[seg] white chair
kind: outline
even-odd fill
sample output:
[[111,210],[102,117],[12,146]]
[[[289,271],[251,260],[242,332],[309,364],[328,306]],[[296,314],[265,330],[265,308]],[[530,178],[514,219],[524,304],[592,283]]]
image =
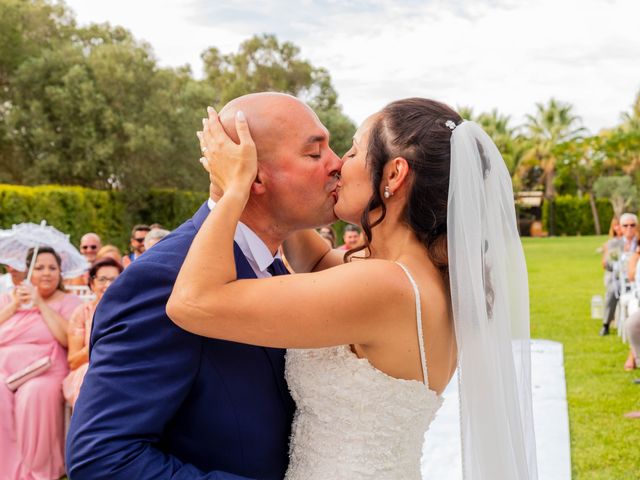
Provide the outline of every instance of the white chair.
[[637,286],[636,282],[629,281],[628,276],[628,265],[630,254],[628,253],[622,254],[615,267],[613,272],[617,277],[620,290],[619,300],[615,318],[618,336],[623,337],[623,342],[625,337],[624,330],[624,324],[629,314],[629,304],[636,298]]
[[95,299],[95,295],[88,286],[84,285],[71,285],[65,287],[68,292],[76,295],[84,302],[90,301]]

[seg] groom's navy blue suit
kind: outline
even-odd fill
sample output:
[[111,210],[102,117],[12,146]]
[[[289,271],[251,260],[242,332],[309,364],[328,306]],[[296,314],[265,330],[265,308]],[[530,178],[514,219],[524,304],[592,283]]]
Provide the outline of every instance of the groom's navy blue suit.
[[[284,379],[284,351],[204,338],[186,332],[175,326],[165,314],[165,307],[179,270],[195,235],[210,211],[205,203],[192,218],[130,265],[106,293],[95,314],[91,342],[91,362],[73,413],[67,444],[67,468],[71,480],[210,479],[228,480],[241,478],[282,479],[288,465],[288,440],[294,407]],[[235,244],[236,266],[239,278],[256,278],[239,247]]]

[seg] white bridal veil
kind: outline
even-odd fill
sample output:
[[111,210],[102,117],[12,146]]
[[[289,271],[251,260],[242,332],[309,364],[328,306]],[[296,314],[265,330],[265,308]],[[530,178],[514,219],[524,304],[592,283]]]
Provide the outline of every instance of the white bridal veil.
[[451,293],[459,359],[459,380],[463,475],[466,480],[536,480],[537,472],[531,394],[528,280],[524,255],[517,229],[511,179],[500,153],[488,135],[474,122],[465,121],[453,129],[451,140],[451,160],[448,205],[448,244]]

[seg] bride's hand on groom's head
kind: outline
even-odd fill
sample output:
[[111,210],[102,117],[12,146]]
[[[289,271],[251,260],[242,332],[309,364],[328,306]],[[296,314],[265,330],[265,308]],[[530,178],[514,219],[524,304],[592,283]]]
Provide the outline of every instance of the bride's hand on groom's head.
[[212,185],[210,189],[211,196],[219,196],[230,188],[235,188],[248,192],[257,175],[257,151],[249,130],[248,124],[243,112],[237,111],[235,118],[235,125],[239,140],[239,144],[235,142],[229,137],[224,129],[216,112],[212,107],[208,107],[209,118],[203,120],[203,131],[198,133],[202,154],[201,162],[209,174]]
[[[210,185],[209,189],[210,197],[214,202],[218,202],[222,196],[224,192],[215,182],[211,173],[209,163],[206,157],[202,156],[199,160],[201,164],[206,171],[209,176],[210,181]],[[198,139],[200,140],[203,132],[197,132]]]

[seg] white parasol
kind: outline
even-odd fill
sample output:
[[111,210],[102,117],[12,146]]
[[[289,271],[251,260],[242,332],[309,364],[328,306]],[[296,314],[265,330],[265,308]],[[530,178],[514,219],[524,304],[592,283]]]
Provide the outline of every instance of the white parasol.
[[27,279],[30,280],[38,249],[44,246],[53,248],[62,260],[61,270],[63,278],[72,278],[81,275],[90,266],[86,260],[69,240],[69,236],[50,226],[43,220],[40,225],[33,223],[26,223],[15,225],[10,229],[0,231],[0,264],[8,265],[20,271],[26,271],[26,257],[30,248],[34,248],[33,257]]

